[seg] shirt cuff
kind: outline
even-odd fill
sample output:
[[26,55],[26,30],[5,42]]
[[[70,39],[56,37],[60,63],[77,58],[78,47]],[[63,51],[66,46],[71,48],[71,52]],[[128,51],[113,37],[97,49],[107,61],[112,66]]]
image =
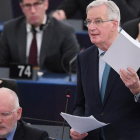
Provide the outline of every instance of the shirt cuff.
[[140,92],[136,95],[134,95],[134,98],[135,102],[138,102],[140,96]]

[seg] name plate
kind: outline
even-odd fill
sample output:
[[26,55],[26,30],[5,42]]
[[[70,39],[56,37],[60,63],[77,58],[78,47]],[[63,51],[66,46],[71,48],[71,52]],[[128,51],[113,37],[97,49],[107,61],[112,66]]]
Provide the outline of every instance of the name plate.
[[26,64],[11,64],[10,66],[10,70],[9,77],[12,79],[19,79],[32,80],[33,74],[33,70],[32,65]]

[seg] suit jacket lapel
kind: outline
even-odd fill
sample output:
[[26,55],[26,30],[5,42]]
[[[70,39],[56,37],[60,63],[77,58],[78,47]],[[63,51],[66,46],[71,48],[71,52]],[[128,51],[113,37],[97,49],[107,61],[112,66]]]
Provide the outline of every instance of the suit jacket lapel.
[[24,19],[19,26],[20,27],[16,27],[18,28],[17,31],[16,36],[17,34],[17,42],[19,57],[19,62],[22,63],[26,63],[26,41],[27,43],[26,39],[27,41],[26,36],[26,23],[25,19]]
[[51,47],[49,47],[53,37],[54,31],[53,27],[54,25],[54,24],[51,18],[48,17],[48,21],[49,20],[48,22],[50,22],[46,24],[48,24],[43,31],[43,35],[41,48],[40,55],[40,66],[41,68],[44,64],[45,58],[47,53],[48,54],[49,54],[49,50],[48,52],[49,49],[46,49]]
[[[97,105],[101,106],[102,105],[99,91],[99,68],[98,63],[99,59],[98,54],[98,48],[95,48],[94,52],[90,55],[88,56],[90,56],[89,60],[87,64],[88,64],[88,69],[86,73],[88,74],[85,74],[89,77],[85,79],[87,79],[87,83],[91,86],[89,87],[92,92],[91,91],[92,95],[91,93],[91,99],[96,99],[97,103],[100,103]],[[89,82],[90,80],[90,84]]]
[[104,103],[103,101],[103,106],[104,106],[108,98],[111,93],[111,91],[113,87],[114,86],[116,81],[119,77],[119,75],[116,71],[111,68],[109,75],[107,84],[105,94]]
[[17,127],[13,140],[22,140],[24,135],[24,132],[22,126],[20,125],[23,125],[18,122],[17,125]]

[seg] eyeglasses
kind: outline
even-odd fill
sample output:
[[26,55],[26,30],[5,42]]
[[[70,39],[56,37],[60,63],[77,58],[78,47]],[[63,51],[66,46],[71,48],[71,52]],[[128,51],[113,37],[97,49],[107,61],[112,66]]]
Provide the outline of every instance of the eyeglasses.
[[23,6],[25,10],[31,10],[32,5],[35,9],[40,9],[42,5],[44,2],[45,1],[39,1],[37,2],[36,2],[32,4],[24,4]]
[[13,113],[18,109],[14,109],[13,111],[8,112],[4,112],[0,113],[0,118],[2,119],[6,119]]
[[114,20],[106,20],[104,21],[100,19],[99,19],[94,21],[88,20],[84,21],[84,24],[87,28],[90,24],[91,26],[91,23],[95,24],[96,26],[100,26],[105,22],[109,22]]

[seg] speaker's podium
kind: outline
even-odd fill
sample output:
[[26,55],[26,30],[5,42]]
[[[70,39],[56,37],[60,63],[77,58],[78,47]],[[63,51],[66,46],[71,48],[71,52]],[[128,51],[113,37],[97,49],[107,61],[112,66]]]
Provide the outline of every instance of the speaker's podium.
[[10,67],[0,67],[0,78],[12,79],[19,80],[31,80],[36,81],[38,78],[37,74],[38,70],[33,68],[31,65],[27,64],[10,64]]

